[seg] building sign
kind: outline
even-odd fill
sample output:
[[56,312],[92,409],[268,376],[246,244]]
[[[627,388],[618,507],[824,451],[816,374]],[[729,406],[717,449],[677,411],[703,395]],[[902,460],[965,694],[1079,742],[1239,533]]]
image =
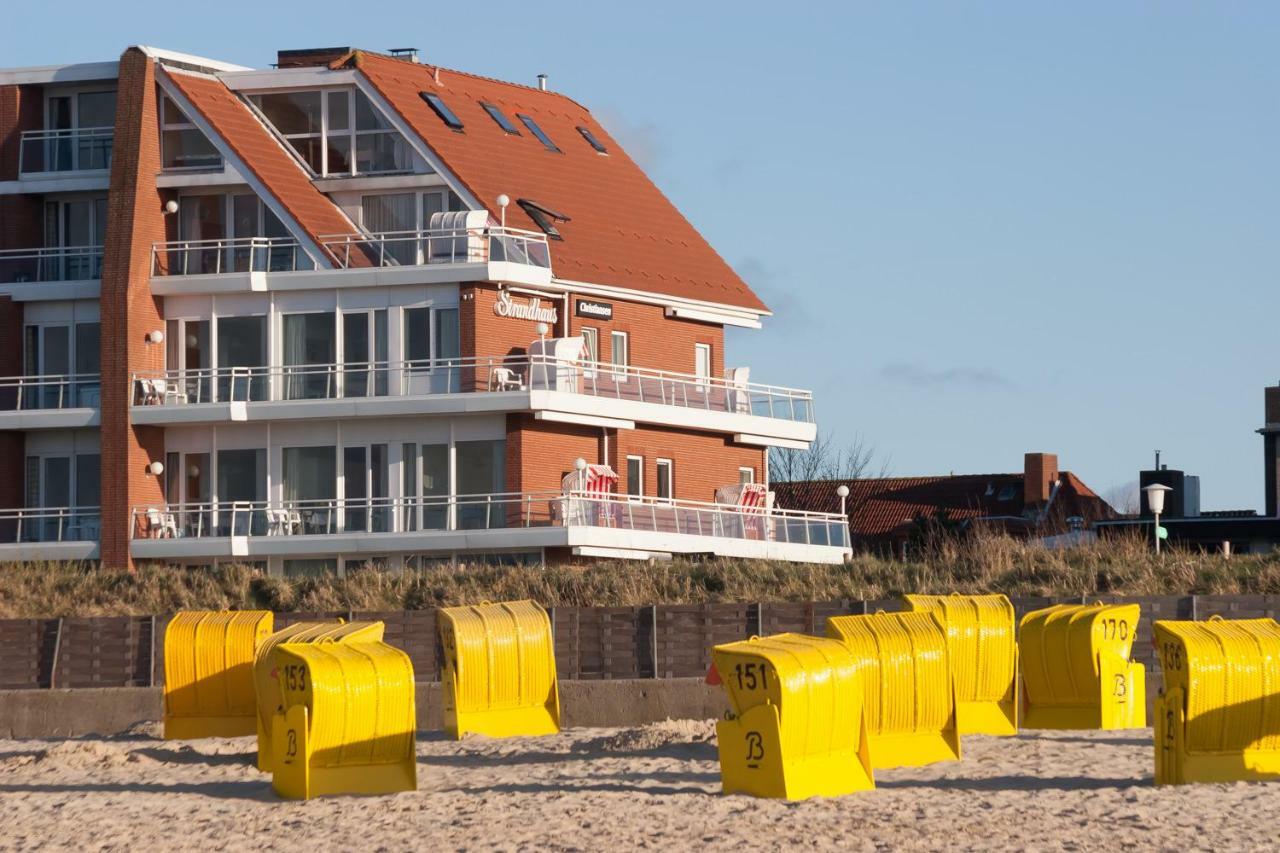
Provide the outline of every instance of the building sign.
[[553,324],[557,321],[557,311],[553,304],[543,305],[543,301],[539,298],[533,298],[519,302],[514,301],[508,291],[502,290],[493,308],[495,314],[501,317],[535,321]]
[[611,303],[607,303],[582,299],[576,300],[576,315],[580,317],[584,317],[603,320],[611,320],[613,316],[613,307]]

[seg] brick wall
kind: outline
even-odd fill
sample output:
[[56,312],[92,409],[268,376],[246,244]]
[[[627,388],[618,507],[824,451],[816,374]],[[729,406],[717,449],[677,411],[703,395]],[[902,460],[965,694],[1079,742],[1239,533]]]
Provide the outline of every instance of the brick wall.
[[[564,299],[544,300],[544,304],[554,304],[559,318],[551,334],[559,336],[577,335],[585,325],[599,330],[599,359],[608,362],[612,356],[610,334],[614,331],[626,332],[629,338],[630,362],[634,366],[692,374],[695,369],[695,343],[711,345],[713,375],[722,375],[724,367],[724,329],[719,326],[665,317],[662,306],[613,301],[613,319],[608,321],[572,316],[578,296],[570,293],[569,318],[564,317]],[[498,296],[496,284],[463,285],[461,292],[460,328],[463,356],[507,356],[523,358],[530,342],[537,338],[536,322],[502,317],[495,314],[493,308]],[[514,293],[512,298],[522,300],[531,298],[524,294]]]
[[160,301],[151,295],[149,280],[151,243],[165,239],[164,195],[156,189],[156,178],[160,165],[156,86],[152,62],[140,51],[131,47],[121,56],[114,153],[111,173],[101,299],[102,330],[102,563],[109,567],[129,566],[130,509],[134,505],[162,501],[161,480],[146,470],[151,461],[163,459],[163,430],[153,427],[133,428],[129,421],[129,377],[133,371],[163,368],[164,346],[144,343],[147,332],[164,328]]
[[714,500],[716,488],[739,482],[739,467],[752,467],[756,482],[763,482],[764,449],[735,445],[726,436],[707,433],[695,433],[657,427],[639,427],[634,430],[614,431],[610,438],[609,463],[620,476],[618,491],[626,493],[627,455],[644,456],[643,488],[646,495],[656,496],[658,457],[673,461],[674,498],[709,502]]
[[0,180],[17,180],[19,169],[21,131],[41,128],[43,124],[43,86],[0,86]]
[[574,469],[574,463],[579,456],[591,463],[600,462],[602,432],[601,428],[540,422],[525,413],[508,415],[507,454],[507,490],[514,492],[558,491],[561,487],[562,477]]

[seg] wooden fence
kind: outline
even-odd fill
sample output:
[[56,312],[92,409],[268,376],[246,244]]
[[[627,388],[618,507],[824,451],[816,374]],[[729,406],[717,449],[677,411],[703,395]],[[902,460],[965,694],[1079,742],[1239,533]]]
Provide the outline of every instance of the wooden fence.
[[[787,631],[821,634],[828,616],[901,609],[899,599],[872,601],[851,600],[805,603],[714,604],[552,609],[558,675],[565,679],[605,679],[699,677],[707,672],[711,645]],[[168,616],[112,617],[0,620],[0,689],[155,686],[163,682],[163,638]],[[1105,601],[1139,602],[1143,612],[1133,652],[1149,671],[1156,668],[1150,625],[1157,619],[1206,619],[1218,613],[1227,618],[1280,617],[1280,595],[1264,596],[1100,597]],[[435,682],[439,676],[435,610],[382,612],[279,613],[274,620],[277,628],[302,620],[338,617],[386,622],[386,640],[410,654],[418,680]],[[1098,597],[1013,598],[1017,615],[1056,603],[1077,603]]]

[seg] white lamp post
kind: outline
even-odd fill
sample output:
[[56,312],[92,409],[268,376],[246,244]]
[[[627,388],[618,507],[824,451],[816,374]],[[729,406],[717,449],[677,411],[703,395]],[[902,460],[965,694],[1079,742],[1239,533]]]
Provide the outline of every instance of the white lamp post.
[[847,516],[847,512],[846,508],[847,500],[850,491],[847,485],[842,484],[835,490],[840,499],[840,511],[842,516]]
[[1164,510],[1165,495],[1173,489],[1168,486],[1156,483],[1144,487],[1142,491],[1146,494],[1148,506],[1153,514],[1155,527],[1155,551],[1158,555],[1161,551],[1160,526],[1160,516]]
[[587,467],[587,463],[585,459],[579,456],[574,463],[579,475],[579,491],[585,491],[586,479],[585,481],[586,475],[585,471]]

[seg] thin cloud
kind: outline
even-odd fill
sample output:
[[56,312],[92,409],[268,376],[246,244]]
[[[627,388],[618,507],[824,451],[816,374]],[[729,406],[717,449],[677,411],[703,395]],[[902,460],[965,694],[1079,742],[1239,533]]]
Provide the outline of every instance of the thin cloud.
[[937,369],[914,363],[894,362],[885,365],[880,372],[881,377],[890,382],[917,388],[963,387],[969,389],[992,390],[1013,390],[1017,388],[1016,383],[994,369],[957,367]]
[[667,147],[658,126],[653,122],[634,123],[617,111],[608,106],[595,111],[595,117],[622,146],[630,157],[647,172],[654,172],[659,168],[667,153]]

